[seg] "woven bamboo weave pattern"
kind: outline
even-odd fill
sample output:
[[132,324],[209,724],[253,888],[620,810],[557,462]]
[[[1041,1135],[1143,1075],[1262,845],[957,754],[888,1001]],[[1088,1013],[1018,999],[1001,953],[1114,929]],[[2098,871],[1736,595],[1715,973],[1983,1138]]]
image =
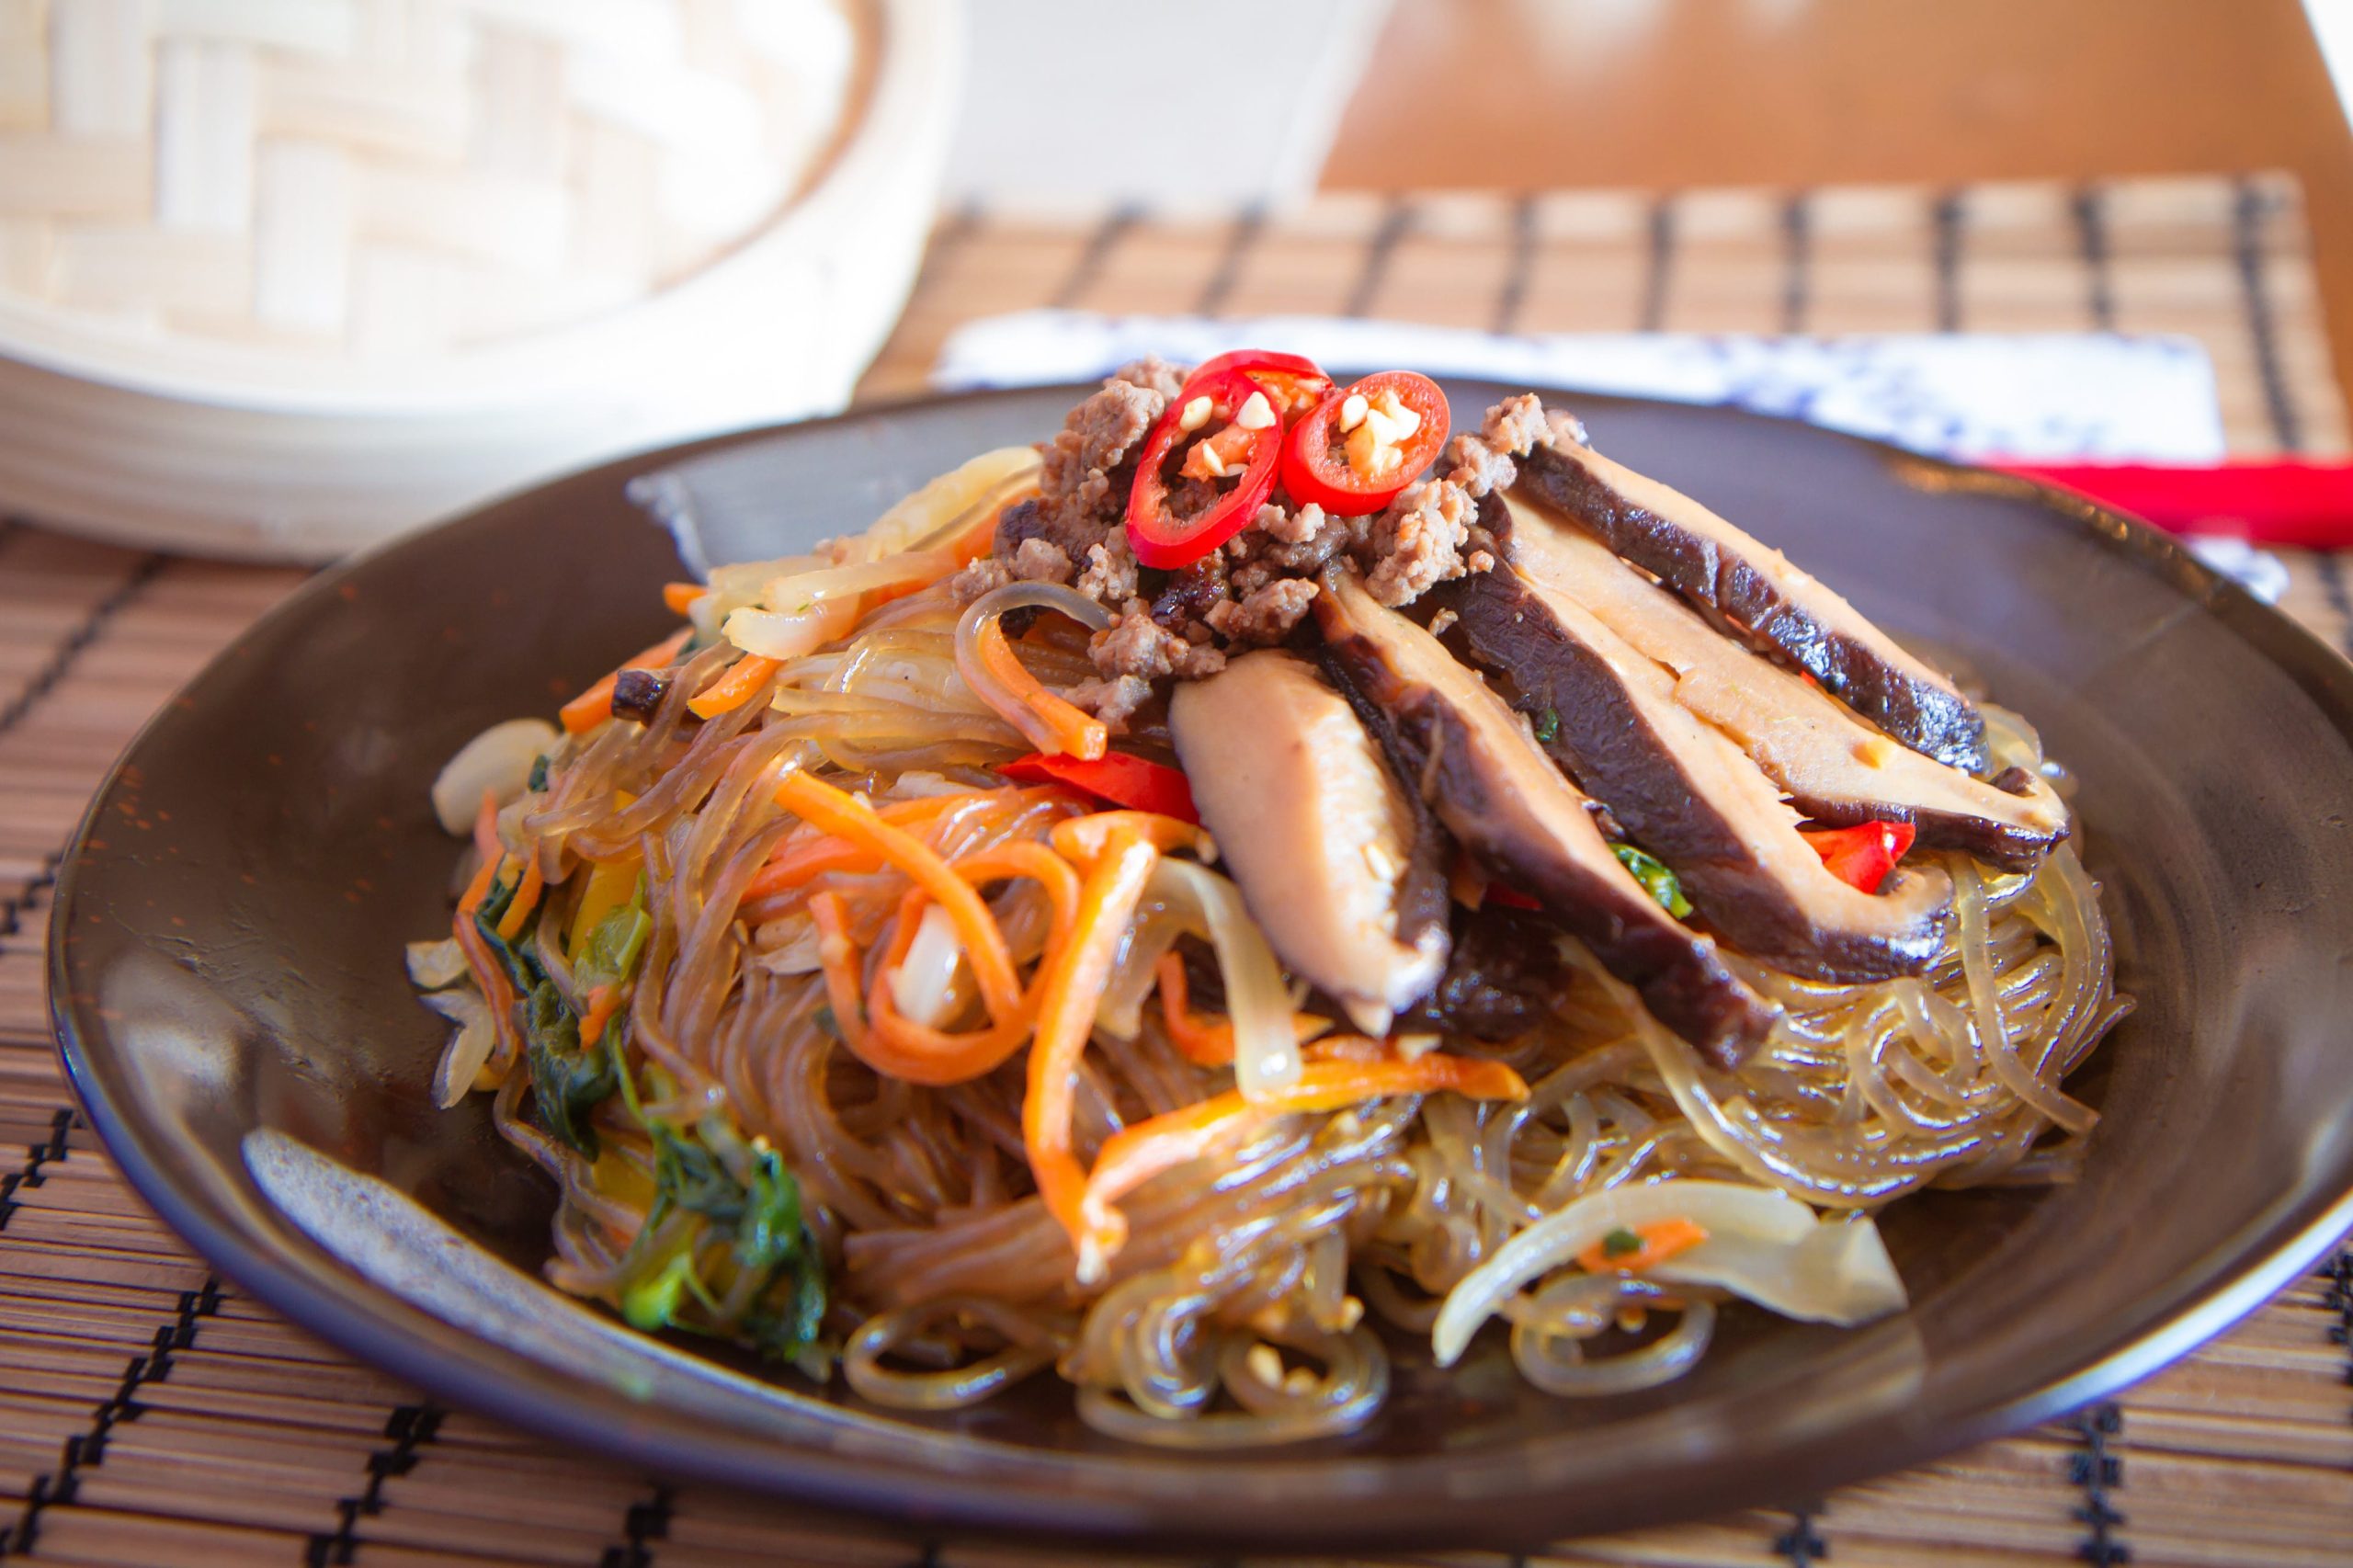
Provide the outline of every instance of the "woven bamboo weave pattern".
[[[221,1282],[132,1198],[74,1110],[49,1041],[40,986],[54,860],[108,761],[142,719],[300,575],[114,550],[20,526],[0,532],[0,1552],[8,1565],[325,1563],[819,1564],[862,1568],[1067,1568],[1115,1559],[881,1534],[702,1487],[668,1485],[449,1409],[321,1346]],[[1654,325],[1749,328],[2110,326],[2195,335],[2212,355],[2234,449],[2342,452],[2346,418],[2322,348],[2295,188],[2259,179],[2137,182],[2105,187],[1547,197],[1540,200],[1325,201],[1305,214],[1176,224],[1137,212],[1074,226],[966,213],[942,224],[913,308],[866,385],[870,395],[916,390],[945,331],[976,313],[1055,302],[1109,310],[1359,310],[1533,329]],[[1358,1561],[1358,1568],[2039,1568],[2131,1563],[2314,1568],[2353,1560],[2353,1256],[2342,1254],[2225,1338],[2084,1416],[1816,1499],[1515,1557],[1476,1551]],[[2353,646],[2353,602],[2339,556],[2293,555],[2286,608],[2337,647]],[[1245,1556],[1214,1568],[1278,1568]]]
[[628,303],[703,266],[770,217],[818,162],[837,131],[860,48],[849,0],[0,0],[0,299],[130,332],[192,336],[378,359],[422,356],[498,339]]

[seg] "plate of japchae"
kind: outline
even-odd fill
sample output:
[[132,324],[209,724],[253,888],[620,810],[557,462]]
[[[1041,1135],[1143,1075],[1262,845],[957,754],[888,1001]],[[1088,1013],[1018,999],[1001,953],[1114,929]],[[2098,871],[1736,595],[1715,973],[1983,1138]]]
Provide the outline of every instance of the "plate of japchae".
[[132,744],[62,868],[51,952],[58,1035],[91,1118],[142,1194],[226,1272],[308,1328],[446,1398],[651,1469],[887,1517],[898,1528],[1009,1530],[1155,1545],[1514,1544],[1791,1498],[2052,1416],[2141,1376],[2259,1305],[2353,1220],[2353,1057],[2345,1052],[2353,668],[2151,531],[2049,490],[1746,413],[1323,369],[1249,352],[1074,387],[938,398],[656,452],[535,489],[324,574],[248,632]]

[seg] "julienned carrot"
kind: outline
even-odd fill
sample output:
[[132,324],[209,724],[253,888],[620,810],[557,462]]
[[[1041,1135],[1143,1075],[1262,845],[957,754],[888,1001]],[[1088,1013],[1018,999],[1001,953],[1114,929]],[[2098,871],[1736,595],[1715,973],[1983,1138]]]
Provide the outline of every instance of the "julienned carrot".
[[[830,871],[870,873],[881,869],[881,857],[875,849],[817,831],[801,830],[790,836],[747,883],[741,901],[748,905]],[[937,796],[887,802],[874,809],[877,817],[887,824],[912,829],[927,826],[950,809],[1000,792],[977,791],[971,794]]]
[[948,550],[904,551],[890,558],[910,569],[906,577],[868,589],[860,598],[860,615],[870,613],[882,605],[931,589],[973,557],[957,554]]
[[579,1037],[584,1047],[597,1045],[623,1000],[623,986],[618,983],[594,986],[587,996],[588,1005],[580,1023]]
[[[1210,1024],[1189,1011],[1188,985],[1181,955],[1172,949],[1162,957],[1155,968],[1165,1030],[1180,1053],[1199,1066],[1224,1066],[1233,1063],[1235,1048],[1233,1029],[1230,1019]],[[1294,1037],[1301,1044],[1313,1040],[1332,1028],[1330,1021],[1306,1013],[1293,1014]]]
[[858,949],[848,934],[845,906],[838,893],[824,890],[810,899],[809,910],[819,935],[819,958],[836,1028],[852,1051],[863,1057],[868,1042],[861,995]]
[[1156,1175],[1201,1157],[1279,1114],[1330,1110],[1376,1098],[1450,1090],[1476,1099],[1515,1099],[1526,1096],[1528,1086],[1517,1073],[1500,1062],[1430,1054],[1409,1060],[1388,1058],[1377,1061],[1327,1060],[1306,1064],[1297,1080],[1254,1103],[1234,1090],[1127,1128],[1105,1141],[1085,1186],[1082,1202],[1082,1281],[1087,1258],[1108,1259],[1126,1239],[1127,1225],[1115,1202]]
[[673,614],[687,615],[694,603],[709,591],[706,585],[690,582],[675,582],[665,585],[662,591],[664,602]]
[[1707,1230],[1688,1218],[1676,1217],[1613,1232],[1579,1252],[1576,1263],[1588,1273],[1643,1272],[1707,1240]]
[[1222,1026],[1205,1023],[1188,1011],[1188,983],[1182,956],[1173,948],[1162,956],[1156,970],[1165,1026],[1171,1041],[1188,1061],[1206,1066],[1230,1065],[1233,1058],[1234,1040],[1230,1020]]
[[513,942],[521,932],[525,923],[540,900],[544,884],[539,858],[535,853],[522,856],[523,868],[516,892],[495,928],[502,940]]
[[778,803],[822,831],[872,849],[883,862],[905,873],[949,913],[992,1018],[1002,1020],[1019,1009],[1022,989],[1003,936],[980,895],[938,854],[903,829],[882,820],[870,805],[801,772],[794,772],[777,788]]
[[688,709],[699,718],[710,720],[744,705],[765,687],[784,662],[755,654],[746,654],[733,664],[721,676],[689,700]]
[[1082,1283],[1100,1282],[1108,1254],[1088,1244],[1092,1233],[1084,1221],[1084,1201],[1087,1178],[1072,1148],[1075,1075],[1094,1024],[1099,999],[1117,959],[1118,948],[1160,854],[1148,841],[1128,831],[1116,831],[1086,877],[1071,937],[1050,965],[1029,1058],[1022,1122],[1025,1146],[1040,1196],[1078,1249],[1078,1278]]
[[486,898],[503,863],[503,856],[494,855],[483,858],[474,876],[459,900],[456,914],[470,918]]
[[975,644],[980,663],[988,676],[1038,719],[1056,751],[1086,760],[1100,759],[1108,749],[1108,728],[1102,721],[1087,714],[1040,684],[1014,655],[996,618],[983,619],[977,631]]
[[495,793],[485,787],[472,828],[472,839],[479,857],[486,864],[495,864],[505,854],[504,846],[497,831],[496,822],[499,807]]
[[909,888],[902,897],[892,942],[882,956],[867,999],[867,1038],[852,1049],[870,1067],[892,1077],[935,1086],[969,1081],[996,1069],[1018,1049],[1034,1028],[1046,975],[1076,919],[1081,888],[1075,872],[1042,843],[1016,840],[955,861],[956,872],[976,884],[1016,879],[1034,880],[1044,890],[1050,904],[1050,932],[1045,952],[1019,1011],[974,1031],[949,1033],[910,1020],[899,1013],[890,978],[904,960],[929,900],[921,888]]
[[560,708],[560,720],[567,733],[578,734],[596,728],[611,717],[613,693],[620,670],[667,667],[695,632],[690,625],[631,658]]
[[506,971],[491,952],[480,931],[474,915],[494,883],[504,859],[486,858],[460,900],[452,921],[452,933],[488,1006],[497,1041],[495,1052],[488,1065],[502,1075],[517,1053],[513,1016],[515,994]]
[[1120,810],[1078,815],[1056,824],[1051,835],[1057,852],[1082,865],[1097,858],[1114,833],[1123,833],[1143,839],[1164,853],[1188,848],[1204,861],[1214,861],[1216,855],[1214,841],[1205,829],[1175,817],[1138,811]]

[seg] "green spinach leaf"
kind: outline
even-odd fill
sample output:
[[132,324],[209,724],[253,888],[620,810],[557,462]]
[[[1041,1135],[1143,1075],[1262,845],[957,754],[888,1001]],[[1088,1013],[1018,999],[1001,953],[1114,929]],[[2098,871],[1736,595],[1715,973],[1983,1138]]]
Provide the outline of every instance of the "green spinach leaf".
[[516,1007],[526,1038],[538,1119],[550,1134],[587,1159],[597,1158],[601,1146],[589,1117],[619,1087],[609,1057],[604,1052],[582,1049],[577,1020],[551,981],[542,980]]

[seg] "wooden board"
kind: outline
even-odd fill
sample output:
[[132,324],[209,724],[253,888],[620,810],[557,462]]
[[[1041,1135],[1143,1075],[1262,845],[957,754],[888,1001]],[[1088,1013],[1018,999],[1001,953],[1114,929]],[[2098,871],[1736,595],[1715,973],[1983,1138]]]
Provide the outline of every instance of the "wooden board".
[[[0,1557],[28,1563],[469,1562],[691,1565],[754,1562],[943,1568],[1104,1562],[951,1540],[910,1547],[706,1487],[673,1487],[451,1410],[324,1347],[222,1283],[132,1198],[74,1111],[48,1037],[40,977],[51,873],[87,794],[140,722],[301,574],[111,549],[16,524],[0,530]],[[2093,327],[2188,332],[2213,353],[2234,449],[2343,451],[2346,415],[2326,370],[2294,187],[2264,178],[2118,184],[2090,201],[2052,187],[1818,192],[1807,197],[1554,195],[1534,201],[1326,202],[1298,215],[1179,225],[1141,215],[1059,226],[964,214],[944,223],[911,312],[866,383],[870,396],[918,389],[942,334],[972,314],[1055,301],[1118,310],[1350,310],[1512,327]],[[2329,1564],[2353,1558],[2353,1256],[2342,1252],[2225,1339],[2085,1416],[1824,1497],[1663,1530],[1563,1544],[1517,1564],[1793,1565]],[[2339,647],[2353,646],[2353,610],[2339,557],[2293,556],[2287,608]],[[1471,1551],[1383,1562],[1514,1568],[1513,1558]]]

